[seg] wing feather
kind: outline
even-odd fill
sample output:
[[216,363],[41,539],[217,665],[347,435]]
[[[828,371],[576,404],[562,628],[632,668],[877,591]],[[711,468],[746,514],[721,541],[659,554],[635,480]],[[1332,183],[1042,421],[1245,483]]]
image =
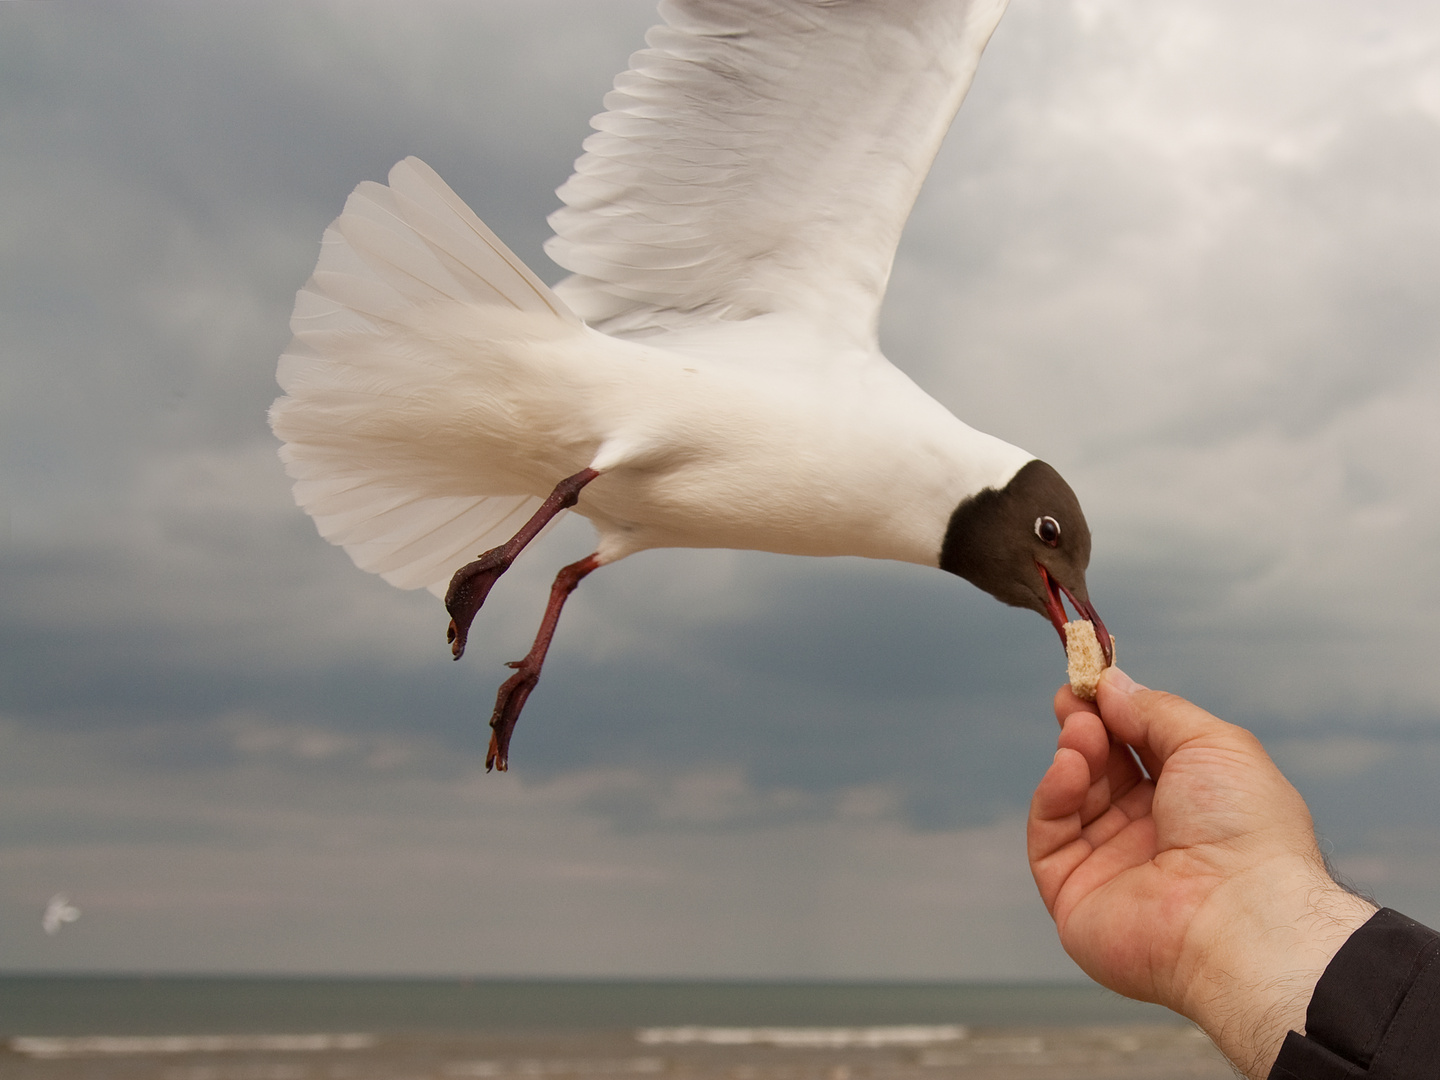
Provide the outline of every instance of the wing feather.
[[589,323],[609,333],[634,334],[775,312],[800,314],[825,330],[873,347],[879,310],[898,238],[921,185],[1007,0],[664,0],[659,25],[617,80],[570,179],[558,192],[565,206],[550,217],[555,234],[546,251],[573,275],[555,291]]

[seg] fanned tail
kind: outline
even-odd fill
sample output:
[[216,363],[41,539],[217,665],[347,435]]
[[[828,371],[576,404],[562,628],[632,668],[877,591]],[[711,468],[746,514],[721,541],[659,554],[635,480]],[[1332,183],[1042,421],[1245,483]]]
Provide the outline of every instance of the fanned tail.
[[[298,294],[290,326],[295,337],[279,360],[277,379],[285,393],[269,412],[298,504],[312,516],[321,535],[344,548],[357,565],[402,588],[426,587],[441,596],[455,568],[505,537],[527,519],[541,500],[531,494],[472,494],[445,490],[445,479],[420,474],[413,449],[391,444],[367,430],[366,417],[387,407],[401,412],[418,393],[445,394],[444,384],[426,383],[424,344],[427,319],[446,307],[482,307],[532,313],[578,328],[582,323],[478,218],[431,168],[412,156],[391,169],[388,186],[370,182],[359,184],[324,235],[316,271]],[[481,475],[469,489],[494,487]]]

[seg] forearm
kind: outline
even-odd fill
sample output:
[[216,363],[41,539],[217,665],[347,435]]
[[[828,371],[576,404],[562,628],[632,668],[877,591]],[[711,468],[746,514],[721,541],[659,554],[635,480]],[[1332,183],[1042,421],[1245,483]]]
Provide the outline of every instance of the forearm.
[[1252,1080],[1263,1080],[1268,1074],[1289,1031],[1305,1031],[1306,1010],[1317,982],[1344,942],[1374,915],[1376,907],[1305,867],[1271,877],[1250,891],[1248,901],[1232,904],[1226,926],[1196,929],[1217,944],[1196,964],[1180,1010],[1199,1024],[1227,1057]]
[[1381,910],[1345,942],[1319,981],[1307,1009],[1305,1034],[1288,1034],[1267,1080],[1304,1080],[1318,1076],[1383,1076],[1396,1080],[1433,1080],[1440,1057],[1440,934],[1395,911]]

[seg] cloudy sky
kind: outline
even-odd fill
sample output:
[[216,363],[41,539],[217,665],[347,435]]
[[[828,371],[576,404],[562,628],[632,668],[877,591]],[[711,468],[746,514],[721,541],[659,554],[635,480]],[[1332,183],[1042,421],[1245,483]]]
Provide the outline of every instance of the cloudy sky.
[[[573,518],[517,563],[479,619],[464,663],[450,663],[440,603],[357,570],[294,506],[265,419],[293,296],[350,189],[411,153],[425,159],[546,279],[559,278],[539,248],[590,115],[655,14],[640,2],[115,4],[0,3],[0,969],[961,978],[1075,978],[1024,869],[1022,814],[1055,746],[1048,701],[1064,670],[1054,632],[1035,614],[1004,609],[959,580],[917,567],[717,552],[647,552],[595,574],[575,595],[503,776],[482,774],[489,708],[505,662],[524,653],[556,565],[589,551],[589,526]],[[1311,802],[1328,849],[1347,875],[1412,916],[1440,923],[1440,710],[1430,678],[1440,641],[1440,7],[1418,0],[1014,0],[919,203],[897,259],[882,332],[889,355],[963,419],[1047,458],[1079,491],[1096,538],[1090,586],[1130,672],[1255,729]],[[84,913],[51,939],[39,916],[58,891]]]

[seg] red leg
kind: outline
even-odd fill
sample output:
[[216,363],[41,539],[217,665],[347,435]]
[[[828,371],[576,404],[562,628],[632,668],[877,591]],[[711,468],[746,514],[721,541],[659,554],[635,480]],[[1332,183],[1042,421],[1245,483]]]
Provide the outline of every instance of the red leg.
[[458,659],[463,655],[470,626],[492,587],[525,547],[558,513],[576,504],[581,488],[600,475],[596,470],[588,468],[561,481],[522,528],[507,542],[486,552],[456,572],[447,590],[445,605],[452,617],[447,632],[447,640],[451,643],[453,658]]
[[492,735],[486,761],[487,772],[496,767],[502,772],[508,770],[508,743],[518,717],[530,693],[536,685],[562,610],[568,597],[582,579],[600,565],[598,556],[593,554],[561,569],[554,582],[546,611],[531,650],[522,660],[508,663],[516,672],[500,687],[491,721]]

